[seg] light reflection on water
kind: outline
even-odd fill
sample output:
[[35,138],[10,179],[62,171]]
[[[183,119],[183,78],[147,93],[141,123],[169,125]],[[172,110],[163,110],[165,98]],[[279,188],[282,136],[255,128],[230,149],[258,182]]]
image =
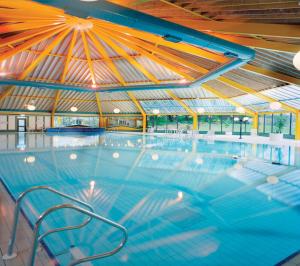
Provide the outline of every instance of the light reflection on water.
[[[36,185],[49,185],[90,203],[95,207],[98,213],[122,224],[129,229],[129,241],[125,249],[115,256],[98,262],[92,265],[221,265],[269,265],[273,265],[299,249],[300,239],[298,232],[300,190],[299,150],[294,147],[212,141],[164,138],[125,134],[109,134],[85,136],[73,136],[67,135],[53,136],[33,134],[0,134],[0,177],[15,197],[27,188]],[[47,244],[56,256],[62,265],[67,265],[70,257],[61,251],[69,249],[70,245],[75,245],[83,254],[90,255],[102,249],[108,250],[119,240],[116,232],[104,226],[93,223],[90,227],[76,235],[70,232],[49,237]],[[37,192],[31,196],[25,210],[32,222],[45,209],[60,202],[57,198]],[[73,222],[74,215],[57,215],[47,222],[47,226],[51,227]]]

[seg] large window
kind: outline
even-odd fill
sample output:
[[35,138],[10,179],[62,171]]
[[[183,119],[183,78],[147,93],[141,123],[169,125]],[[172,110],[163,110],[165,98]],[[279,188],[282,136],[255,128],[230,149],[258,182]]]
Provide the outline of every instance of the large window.
[[54,124],[55,122],[55,127],[64,127],[78,125],[93,127],[98,127],[99,125],[99,118],[97,117],[80,117],[62,116],[56,116],[55,119]]
[[283,113],[281,114],[270,114],[260,115],[259,118],[259,124],[258,133],[261,135],[268,135],[271,133],[283,133],[285,138],[294,138],[295,132],[295,115],[291,113]]

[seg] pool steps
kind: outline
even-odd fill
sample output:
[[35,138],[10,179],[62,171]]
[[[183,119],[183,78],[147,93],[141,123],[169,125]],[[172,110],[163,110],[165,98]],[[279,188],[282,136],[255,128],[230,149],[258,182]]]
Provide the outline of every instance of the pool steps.
[[[84,262],[87,262],[98,259],[114,255],[118,252],[124,247],[126,243],[128,238],[127,229],[121,225],[110,220],[95,213],[93,207],[89,204],[80,200],[69,195],[54,189],[48,186],[34,186],[21,193],[17,200],[14,212],[13,225],[10,239],[8,245],[8,249],[7,254],[3,255],[3,260],[9,260],[14,259],[17,255],[17,253],[14,253],[14,247],[15,243],[18,224],[21,208],[21,204],[26,195],[34,191],[41,190],[46,190],[63,198],[65,198],[85,207],[86,208],[82,208],[73,204],[62,204],[50,207],[40,215],[34,226],[34,236],[32,245],[31,252],[29,259],[28,266],[34,266],[35,257],[38,245],[43,239],[45,237],[53,233],[69,230],[78,229],[83,227],[87,225],[93,218],[99,221],[103,222],[112,226],[122,231],[123,235],[123,238],[119,245],[114,249],[108,252],[103,253],[76,259],[69,264],[69,266],[74,266]],[[39,233],[41,225],[43,221],[49,214],[54,212],[60,209],[72,209],[80,213],[84,214],[89,217],[79,225],[71,226],[67,226],[50,230],[45,233],[41,235]]]

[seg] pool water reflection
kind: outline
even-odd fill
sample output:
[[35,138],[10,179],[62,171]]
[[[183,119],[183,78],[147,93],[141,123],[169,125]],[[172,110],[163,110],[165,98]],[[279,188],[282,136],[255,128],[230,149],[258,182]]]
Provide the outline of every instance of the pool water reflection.
[[[99,214],[121,223],[128,228],[129,240],[125,248],[115,256],[94,262],[90,265],[235,265],[273,265],[300,249],[300,237],[298,231],[300,192],[299,150],[291,146],[275,147],[267,145],[197,140],[122,134],[106,133],[98,136],[71,135],[50,136],[39,134],[0,134],[0,177],[15,198],[28,187],[39,185],[48,185],[91,203]],[[118,232],[104,225],[93,222],[86,228],[78,231],[71,231],[49,236],[46,242],[52,253],[61,265],[67,265],[72,258],[110,250],[118,243],[120,236]],[[41,212],[54,204],[62,203],[61,199],[49,194],[37,192],[30,196],[24,207],[29,219],[33,222]],[[82,221],[83,217],[70,211],[60,211],[48,219],[42,230]]]

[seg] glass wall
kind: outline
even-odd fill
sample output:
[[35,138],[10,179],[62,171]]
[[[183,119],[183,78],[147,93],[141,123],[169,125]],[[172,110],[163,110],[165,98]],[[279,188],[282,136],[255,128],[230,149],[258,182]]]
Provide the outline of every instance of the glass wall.
[[[240,122],[234,121],[234,116],[226,115],[203,115],[198,117],[198,128],[200,133],[206,133],[210,130],[214,131],[217,134],[225,134],[228,132],[235,134],[239,134],[241,129],[240,126]],[[156,132],[163,132],[178,131],[178,130],[186,132],[193,129],[193,120],[192,116],[183,116],[169,115],[167,116],[147,116],[147,127],[152,129]],[[246,122],[242,122],[242,134],[250,134],[252,125],[251,119]],[[242,119],[244,117],[238,117]]]
[[283,113],[281,114],[269,114],[259,115],[259,127],[258,131],[259,135],[262,135],[267,136],[271,133],[283,133],[285,138],[294,138],[295,136],[295,115],[291,113]]
[[63,127],[79,125],[84,126],[94,127],[98,127],[99,125],[99,117],[80,117],[62,116],[55,116],[55,120],[54,121],[55,127]]
[[142,129],[142,120],[141,118],[133,117],[109,117],[107,123],[107,127],[110,128],[118,128],[125,127],[129,129],[135,130],[136,129]]

